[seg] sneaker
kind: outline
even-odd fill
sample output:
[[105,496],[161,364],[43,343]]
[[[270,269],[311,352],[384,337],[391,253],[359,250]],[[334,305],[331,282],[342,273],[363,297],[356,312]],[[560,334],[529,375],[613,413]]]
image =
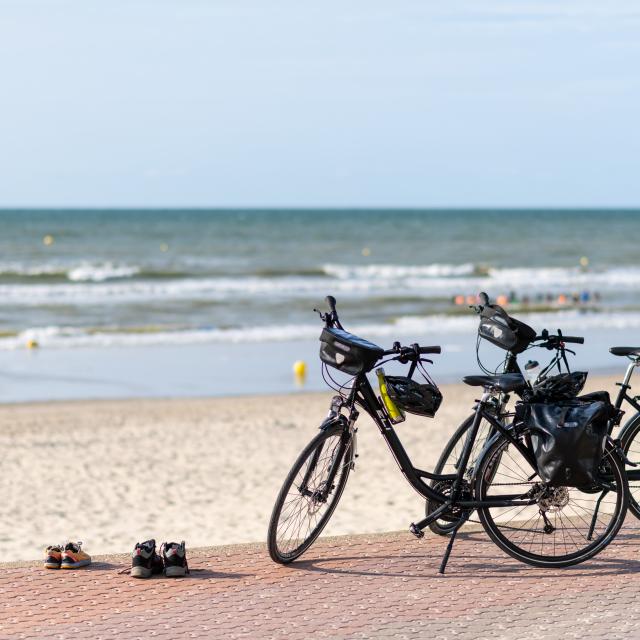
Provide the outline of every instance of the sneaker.
[[181,577],[186,575],[189,571],[186,556],[185,542],[183,541],[179,544],[174,542],[168,543],[163,543],[161,547],[164,565],[164,572],[167,577]]
[[86,566],[91,563],[91,557],[85,552],[81,550],[82,542],[74,543],[70,542],[65,545],[62,555],[60,567],[62,569],[73,569]]
[[163,563],[162,559],[156,552],[156,541],[153,539],[140,543],[136,543],[135,547],[132,554],[132,563],[130,575],[137,578],[148,578],[155,574],[160,574],[163,570]]
[[63,546],[61,545],[52,545],[47,547],[45,551],[46,555],[46,558],[44,563],[44,567],[48,569],[59,569],[61,565]]

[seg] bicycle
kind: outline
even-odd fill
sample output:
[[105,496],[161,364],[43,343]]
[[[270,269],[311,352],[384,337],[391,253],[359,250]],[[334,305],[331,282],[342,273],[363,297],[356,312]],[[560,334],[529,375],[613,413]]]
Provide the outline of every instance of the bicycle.
[[[623,414],[621,407],[625,401],[637,411],[626,422],[619,432],[617,438],[620,444],[625,459],[628,482],[637,481],[638,485],[629,485],[629,509],[635,517],[640,519],[640,470],[635,468],[640,466],[640,442],[636,441],[640,433],[640,396],[631,397],[627,392],[632,388],[630,382],[635,368],[640,366],[640,347],[610,347],[609,352],[615,356],[626,356],[630,361],[622,382],[615,383],[620,388],[613,406],[618,410],[618,416],[611,426],[609,432],[611,433],[615,427],[619,426]],[[636,460],[629,460],[630,456]]]
[[[478,296],[479,303],[470,307],[480,315],[487,309],[499,309],[506,321],[518,323],[518,328],[527,327],[526,338],[515,344],[513,351],[509,350],[503,362],[502,373],[523,374],[516,357],[531,347],[539,347],[555,352],[548,364],[538,373],[538,380],[547,380],[550,373],[556,368],[559,375],[572,373],[565,353],[576,353],[566,348],[566,344],[584,344],[584,337],[563,335],[559,329],[557,334],[550,334],[545,328],[540,335],[522,323],[507,315],[502,308],[491,304],[487,293],[481,292]],[[456,472],[467,432],[473,423],[475,414],[471,413],[456,430],[445,446],[434,468],[434,473]],[[471,468],[485,445],[495,433],[495,429],[484,421],[479,428],[477,439],[471,454]],[[506,410],[511,397],[507,394],[503,394],[494,399],[493,408],[494,417],[505,424],[515,414]],[[432,522],[429,526],[430,530],[439,535],[448,535],[455,527],[455,522],[445,517]],[[576,380],[576,394],[580,391],[586,379],[586,373],[575,372],[579,376]],[[482,337],[479,332],[476,348],[476,357],[479,365],[485,373],[491,374],[482,364],[479,355],[479,345]],[[431,503],[427,501],[425,509],[427,515],[433,510]]]
[[[318,312],[325,325],[321,335],[321,357],[324,373],[329,365],[352,376],[350,382],[337,387],[339,394],[333,397],[328,415],[320,427],[320,432],[304,449],[289,472],[276,498],[269,525],[267,540],[270,556],[276,563],[287,564],[299,558],[316,540],[328,522],[343,494],[354,460],[359,409],[366,411],[377,426],[409,484],[424,498],[434,504],[434,510],[419,522],[411,524],[410,531],[417,537],[424,537],[424,528],[444,514],[456,520],[438,571],[444,573],[458,531],[476,509],[483,528],[498,547],[518,560],[539,567],[561,567],[573,565],[593,557],[611,542],[622,525],[628,504],[628,489],[619,450],[607,439],[597,482],[585,491],[571,487],[549,487],[540,481],[529,428],[520,421],[506,426],[494,416],[492,407],[496,396],[524,389],[526,383],[519,373],[464,377],[465,384],[483,387],[483,392],[475,407],[474,421],[468,431],[458,469],[455,474],[436,474],[414,466],[394,429],[383,378],[378,398],[366,375],[377,365],[391,360],[410,365],[410,374],[428,361],[423,355],[441,353],[440,346],[402,346],[397,342],[387,350],[345,331],[338,317],[335,298],[328,296],[329,313]],[[482,419],[487,420],[495,429],[495,433],[475,464],[472,478],[467,476],[468,464]]]
[[[634,516],[640,519],[640,469],[635,468],[640,466],[640,396],[632,397],[627,393],[631,389],[630,382],[634,369],[640,366],[640,347],[610,347],[609,352],[616,356],[625,356],[631,359],[622,381],[615,384],[621,388],[613,404],[616,413],[609,423],[608,434],[612,435],[614,428],[619,427],[623,413],[621,409],[624,402],[630,404],[636,411],[626,422],[619,432],[616,441],[620,447],[625,464],[628,482],[638,482],[638,484],[629,484],[629,509]],[[545,329],[540,336],[536,336],[527,347],[538,347],[557,351],[552,359],[539,375],[539,380],[544,380],[547,374],[557,366],[559,374],[571,372],[565,352],[576,354],[565,347],[566,343],[583,344],[585,338],[563,335],[559,329],[557,335],[551,335]],[[443,473],[449,468],[456,470],[465,436],[473,420],[473,413],[461,424],[447,443],[434,469],[434,473]],[[481,424],[477,441],[471,457],[476,457],[493,434],[493,430],[489,425]],[[442,517],[431,524],[430,529],[438,535],[448,535],[456,524]],[[506,411],[510,396],[499,397],[495,405],[495,414],[498,419],[506,420],[514,414]],[[504,372],[518,373],[521,371],[517,361],[517,353],[508,352],[504,362]],[[482,292],[478,295],[480,303],[471,307],[480,314],[489,302],[487,294]],[[580,397],[610,401],[608,392],[597,392]],[[428,514],[432,508],[428,500],[424,511]],[[639,459],[634,462],[630,457]],[[564,363],[565,371],[561,370]]]

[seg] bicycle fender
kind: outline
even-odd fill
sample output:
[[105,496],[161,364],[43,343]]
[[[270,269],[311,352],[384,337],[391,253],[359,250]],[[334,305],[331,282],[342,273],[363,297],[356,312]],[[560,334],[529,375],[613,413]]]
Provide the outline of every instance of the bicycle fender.
[[471,482],[474,483],[476,479],[476,476],[480,461],[481,461],[488,450],[501,435],[499,432],[498,432],[485,441],[484,445],[476,459],[476,463],[473,470],[473,474],[471,478]]
[[349,430],[348,421],[346,417],[342,415],[334,416],[336,415],[329,415],[321,424],[319,428],[320,430],[325,431],[337,425],[341,426],[345,430]]

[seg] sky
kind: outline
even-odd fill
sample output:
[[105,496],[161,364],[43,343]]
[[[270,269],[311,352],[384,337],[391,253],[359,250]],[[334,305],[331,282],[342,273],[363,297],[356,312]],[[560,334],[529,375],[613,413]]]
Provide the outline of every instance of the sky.
[[640,107],[640,4],[634,1],[398,0],[306,0],[0,0],[0,207],[174,207],[368,207],[639,206]]

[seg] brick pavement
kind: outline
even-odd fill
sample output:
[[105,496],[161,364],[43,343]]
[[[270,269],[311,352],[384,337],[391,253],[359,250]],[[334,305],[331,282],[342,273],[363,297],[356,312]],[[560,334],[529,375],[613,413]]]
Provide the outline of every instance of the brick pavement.
[[188,578],[136,580],[118,572],[128,566],[128,556],[100,557],[90,568],[73,571],[48,571],[32,564],[0,566],[0,638],[9,638],[261,638],[428,638],[432,639],[573,638],[640,638],[640,557],[640,527],[630,514],[620,536],[605,552],[589,562],[568,569],[544,570],[530,568],[503,555],[480,530],[460,533],[446,576],[436,574],[445,541],[432,535],[418,542],[406,533],[322,539],[298,562],[285,568],[272,563],[262,545],[244,545],[195,550],[190,553],[190,566],[196,570]]

